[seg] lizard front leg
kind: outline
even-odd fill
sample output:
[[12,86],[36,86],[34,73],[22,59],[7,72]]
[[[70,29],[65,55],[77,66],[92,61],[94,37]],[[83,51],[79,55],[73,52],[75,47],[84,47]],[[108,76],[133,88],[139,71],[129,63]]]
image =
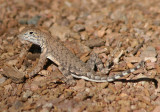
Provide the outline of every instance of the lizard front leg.
[[63,67],[61,66],[58,67],[60,71],[61,71],[64,76],[64,78],[62,80],[69,85],[73,86],[77,83],[76,82],[73,78],[73,77],[70,72]]
[[40,56],[40,57],[39,61],[37,65],[34,69],[33,71],[32,71],[28,74],[30,79],[32,77],[36,74],[42,69],[45,64],[46,60],[47,49],[44,49]]

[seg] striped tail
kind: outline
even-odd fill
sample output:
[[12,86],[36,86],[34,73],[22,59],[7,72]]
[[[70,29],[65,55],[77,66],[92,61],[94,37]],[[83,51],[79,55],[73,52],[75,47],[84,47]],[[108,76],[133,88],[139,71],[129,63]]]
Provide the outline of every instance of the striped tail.
[[125,76],[135,71],[141,67],[142,66],[144,66],[144,61],[142,61],[139,63],[140,64],[135,67],[136,68],[129,69],[120,73],[115,75],[111,77],[108,77],[107,80],[109,82],[111,82]]
[[101,76],[97,75],[92,73],[94,72],[89,72],[85,75],[81,76],[83,75],[79,75],[71,74],[71,75],[76,78],[80,78],[86,80],[96,82],[112,82],[116,80],[129,74],[130,73],[134,72],[135,71],[140,68],[140,67],[144,65],[144,61],[142,61],[139,63],[140,64],[135,67],[136,68],[129,69],[118,74],[110,77],[104,76],[105,77]]

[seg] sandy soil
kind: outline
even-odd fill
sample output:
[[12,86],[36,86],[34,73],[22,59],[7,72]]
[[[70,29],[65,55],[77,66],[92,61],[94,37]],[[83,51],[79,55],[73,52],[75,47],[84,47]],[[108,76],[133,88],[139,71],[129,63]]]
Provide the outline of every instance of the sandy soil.
[[[103,112],[160,112],[160,29],[160,0],[0,0],[0,111],[3,112],[38,112]],[[119,80],[112,83],[98,83],[75,79],[77,83],[76,85],[72,87],[64,83],[61,79],[63,76],[54,63],[49,60],[42,71],[39,72],[38,75],[31,79],[26,79],[25,74],[33,69],[37,64],[40,54],[40,47],[30,44],[23,44],[17,37],[17,35],[22,28],[28,26],[35,26],[50,32],[54,36],[58,37],[67,47],[83,61],[87,61],[89,58],[92,51],[98,53],[104,65],[108,65],[112,62],[114,62],[109,74],[110,76],[127,69],[135,67],[141,60],[145,60],[145,63],[143,67],[131,74]]]

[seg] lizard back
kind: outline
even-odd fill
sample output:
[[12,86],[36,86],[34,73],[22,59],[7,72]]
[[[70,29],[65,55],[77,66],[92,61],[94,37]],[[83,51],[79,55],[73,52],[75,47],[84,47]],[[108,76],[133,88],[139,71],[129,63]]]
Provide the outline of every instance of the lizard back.
[[[69,74],[73,76],[73,77],[80,78],[91,81],[98,82],[110,82],[120,78],[121,77],[122,77],[129,74],[129,73],[133,72],[139,68],[144,62],[142,61],[139,65],[132,69],[127,70],[120,73],[111,77],[104,76],[100,76],[89,66],[78,58],[57,39],[52,36],[48,33],[42,31],[36,28],[32,28],[28,27],[30,28],[26,28],[17,36],[21,39],[29,41],[40,46],[43,54],[46,58],[48,58],[54,62],[59,66],[62,68],[60,69],[67,71],[67,75]],[[41,69],[37,69],[36,72]],[[33,73],[35,73],[34,71]]]

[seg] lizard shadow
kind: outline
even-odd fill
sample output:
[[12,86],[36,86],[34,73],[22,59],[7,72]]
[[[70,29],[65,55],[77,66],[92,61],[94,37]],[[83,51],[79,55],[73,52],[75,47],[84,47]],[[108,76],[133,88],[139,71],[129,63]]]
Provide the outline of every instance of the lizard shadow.
[[40,46],[36,45],[37,44],[32,44],[28,51],[32,53],[41,53],[41,49]]
[[[33,54],[36,53],[40,54],[41,53],[41,49],[40,46],[36,45],[37,44],[32,44],[29,50],[27,50]],[[48,69],[46,68],[52,64],[56,65],[57,64],[52,61],[48,59],[47,58],[46,63],[43,68],[44,69]]]
[[124,82],[125,83],[130,82],[135,83],[143,81],[152,82],[153,82],[156,88],[158,88],[158,81],[156,79],[152,78],[141,78],[137,79],[128,80],[124,79],[118,79],[113,82]]

